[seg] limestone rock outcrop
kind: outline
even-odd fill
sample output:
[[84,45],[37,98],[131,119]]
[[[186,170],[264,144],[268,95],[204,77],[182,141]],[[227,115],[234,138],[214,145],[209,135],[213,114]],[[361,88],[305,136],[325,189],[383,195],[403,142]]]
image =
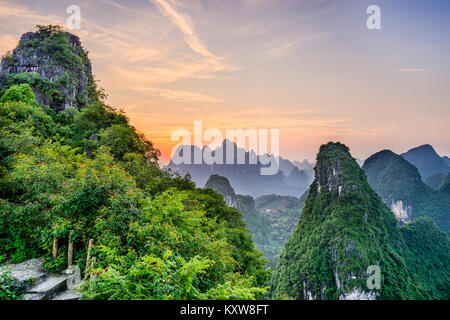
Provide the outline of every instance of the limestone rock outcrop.
[[46,105],[57,111],[70,107],[79,109],[94,101],[96,97],[95,84],[92,73],[92,68],[86,51],[82,46],[78,37],[70,33],[64,31],[58,26],[38,26],[38,32],[28,32],[22,35],[18,45],[14,50],[3,56],[0,65],[0,94],[10,86],[15,84],[28,83],[36,94],[36,102],[41,105]]

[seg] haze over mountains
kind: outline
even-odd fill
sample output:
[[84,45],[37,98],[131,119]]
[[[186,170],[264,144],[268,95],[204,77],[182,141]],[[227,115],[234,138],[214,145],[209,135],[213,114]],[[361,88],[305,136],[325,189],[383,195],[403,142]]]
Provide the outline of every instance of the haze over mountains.
[[425,179],[435,174],[441,173],[444,174],[450,172],[450,166],[448,157],[443,157],[439,156],[432,146],[428,144],[411,149],[405,153],[401,154],[401,156],[411,163],[416,166],[419,171],[422,178]]
[[[196,146],[190,146],[191,154],[191,161],[187,165],[186,163],[176,164],[173,158],[166,167],[183,175],[189,173],[192,179],[198,187],[203,187],[210,176],[216,174],[227,178],[236,192],[240,194],[250,195],[254,197],[270,194],[288,195],[298,197],[302,195],[307,189],[313,178],[313,166],[306,160],[293,163],[287,159],[279,158],[277,174],[271,175],[261,175],[261,168],[267,167],[261,164],[259,160],[254,165],[250,160],[258,158],[254,150],[246,151],[242,148],[237,147],[235,143],[225,139],[220,146],[211,152],[213,156],[218,153],[223,155],[223,164],[208,164],[204,163],[198,164],[194,164],[194,154],[201,153],[208,147],[204,147],[203,150]],[[244,164],[226,164],[226,157],[229,152],[234,152],[234,159],[237,159],[238,152],[243,152],[245,161]],[[182,156],[185,146],[180,146],[174,156]]]
[[[313,179],[314,173],[313,165],[306,159],[301,162],[293,161],[279,157],[277,174],[270,176],[261,176],[260,169],[264,166],[259,163],[250,165],[249,159],[255,159],[257,155],[253,150],[246,151],[242,148],[237,147],[235,143],[225,139],[221,145],[211,153],[221,152],[225,163],[227,151],[226,145],[229,144],[229,150],[234,150],[235,158],[238,152],[245,151],[245,164],[194,164],[194,152],[201,152],[209,147],[205,146],[203,150],[196,146],[191,146],[191,160],[189,164],[184,163],[176,164],[171,160],[167,167],[183,175],[189,173],[193,181],[200,187],[204,186],[210,175],[215,174],[226,177],[230,182],[235,191],[240,194],[247,194],[257,197],[269,194],[287,195],[299,197],[306,191]],[[450,170],[450,159],[446,156],[440,157],[432,146],[428,144],[411,149],[400,156],[416,167],[420,175],[419,179],[432,188],[437,190],[441,186]],[[180,146],[174,155],[182,155],[184,146]],[[355,158],[360,167],[366,162]]]
[[[434,221],[441,230],[448,234],[450,233],[450,210],[449,175],[440,174],[439,188],[435,190],[424,183],[417,168],[401,156],[396,154],[389,150],[383,150],[368,158],[362,167],[370,185],[392,212],[400,225],[409,224],[417,217],[427,217]],[[206,185],[223,195],[226,202],[238,203],[237,207],[241,212],[251,231],[258,249],[264,252],[270,266],[274,266],[285,243],[291,235],[295,226],[300,219],[301,212],[307,197],[307,192],[300,198],[276,195],[275,194],[261,196],[256,199],[250,196],[235,195],[233,188],[226,178],[212,175]],[[288,168],[295,172],[289,165],[292,162],[284,161],[284,169]],[[360,162],[356,159],[352,160],[360,166]],[[430,147],[425,147],[430,151],[435,151]],[[222,179],[227,183],[218,183]],[[218,187],[218,185],[227,185],[227,187]],[[310,165],[304,161],[303,165]],[[315,170],[322,170],[320,166]],[[293,162],[299,166],[298,162]],[[437,229],[436,225],[432,228]],[[425,156],[429,153],[425,152]]]

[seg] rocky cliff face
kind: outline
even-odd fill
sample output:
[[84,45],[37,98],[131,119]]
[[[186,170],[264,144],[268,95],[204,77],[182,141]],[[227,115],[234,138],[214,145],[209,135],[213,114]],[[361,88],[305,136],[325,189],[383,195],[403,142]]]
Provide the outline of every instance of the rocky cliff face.
[[15,84],[26,83],[30,84],[36,96],[37,103],[48,106],[57,111],[70,107],[80,109],[96,99],[95,84],[93,79],[91,65],[86,52],[83,48],[78,37],[55,26],[38,26],[38,31],[23,34],[17,47],[10,53],[4,55],[0,65],[0,92]]
[[218,193],[222,195],[227,205],[227,206],[232,207],[238,209],[238,204],[236,195],[227,178],[221,176],[215,175],[211,175],[205,185],[205,188],[209,188],[212,189]]
[[[357,162],[351,157],[345,157],[333,152],[325,152],[317,160],[317,164],[315,170],[315,183],[317,190],[319,193],[325,189],[326,191],[337,193],[338,196],[349,191],[354,191],[358,189],[357,183],[359,178],[361,178],[361,172],[353,165]],[[340,148],[348,152],[348,148],[342,144],[338,144]],[[358,174],[353,177],[354,174]]]

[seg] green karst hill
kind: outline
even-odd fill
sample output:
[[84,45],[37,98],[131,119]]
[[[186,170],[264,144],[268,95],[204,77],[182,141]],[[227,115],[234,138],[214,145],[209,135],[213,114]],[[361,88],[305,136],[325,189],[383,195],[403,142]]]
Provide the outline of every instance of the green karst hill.
[[[408,222],[417,217],[423,216],[430,217],[445,233],[450,234],[450,203],[444,192],[435,190],[426,185],[421,179],[418,169],[402,157],[388,150],[383,150],[373,155],[366,160],[362,168],[365,172],[368,178],[368,182],[395,214],[398,220],[403,223]],[[443,178],[439,185],[444,185]]]
[[[351,156],[347,147],[339,143],[329,143],[320,147],[315,168],[315,179],[311,186],[298,226],[287,243],[279,259],[271,281],[270,295],[274,298],[315,299],[425,299],[434,298],[449,299],[449,293],[444,283],[448,283],[450,273],[449,238],[429,219],[425,217],[399,228],[394,215],[371,188],[363,171]],[[371,265],[379,266],[381,273],[381,289],[367,287],[367,280],[370,275],[366,272]],[[428,272],[422,272],[422,267],[428,267]],[[422,227],[427,229],[422,233]]]
[[39,104],[46,105],[57,111],[72,107],[78,109],[82,108],[95,101],[99,94],[104,94],[97,90],[91,69],[91,64],[88,58],[88,53],[82,46],[78,37],[72,34],[63,31],[60,26],[38,26],[37,32],[30,32],[23,34],[16,48],[4,56],[1,63],[0,82],[0,95],[12,85],[26,83],[30,85],[36,95],[36,99]]
[[234,191],[227,178],[217,175],[211,175],[205,184],[205,188],[209,188],[213,190],[222,195],[227,205],[234,208],[238,209],[237,197]]

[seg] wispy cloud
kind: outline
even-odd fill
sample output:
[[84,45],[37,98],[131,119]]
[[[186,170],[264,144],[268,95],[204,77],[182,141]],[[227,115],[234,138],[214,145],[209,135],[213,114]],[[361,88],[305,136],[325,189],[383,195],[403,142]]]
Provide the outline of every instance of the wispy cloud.
[[224,100],[208,95],[196,92],[189,91],[185,90],[181,90],[162,88],[137,87],[136,87],[133,87],[132,90],[148,96],[155,96],[164,98],[168,100],[184,103],[191,102],[200,102],[217,103],[224,102]]
[[39,13],[29,9],[25,6],[5,0],[0,0],[0,56],[14,49],[18,43],[20,35],[24,32],[29,31],[34,29],[35,25],[40,24],[54,24],[63,23],[64,20],[60,17],[52,15]]
[[323,39],[327,37],[327,33],[323,32],[317,32],[308,34],[295,36],[291,38],[286,37],[282,37],[269,42],[264,45],[263,48],[269,56],[278,57],[289,55],[293,53],[297,50],[315,41]]
[[[336,4],[325,3],[322,1],[313,0],[313,1],[308,0],[304,1],[305,5],[301,12],[298,12],[295,17],[291,17],[282,19],[278,19],[274,21],[270,19],[263,19],[261,18],[256,21],[253,21],[237,28],[234,33],[238,35],[249,36],[255,36],[266,35],[271,32],[275,32],[279,34],[285,33],[288,30],[297,26],[301,23],[305,23],[306,21],[316,19],[322,16],[329,14],[337,8]],[[248,5],[252,5],[271,2],[269,0],[244,0]]]
[[202,42],[196,33],[194,27],[189,18],[185,17],[184,15],[177,11],[165,0],[153,0],[158,6],[161,12],[170,19],[172,23],[176,25],[184,36],[184,39],[186,43],[193,51],[207,59],[211,66],[213,71],[218,71],[222,70],[227,69],[227,66],[222,62],[222,58],[212,53]]
[[268,55],[276,57],[279,57],[288,55],[294,52],[300,45],[300,40],[298,39],[282,39],[266,44],[265,47],[267,50]]
[[7,19],[11,21],[14,19],[20,19],[19,21],[15,21],[16,23],[20,21],[37,21],[43,24],[48,23],[53,23],[53,24],[61,22],[62,20],[60,17],[49,15],[40,14],[28,9],[27,7],[20,5],[16,3],[12,4],[9,2],[4,0],[0,0],[0,15],[3,19]]
[[266,33],[274,27],[268,26],[266,25],[268,24],[258,23],[250,23],[236,30],[235,33],[238,35],[252,36],[265,34]]
[[396,69],[397,72],[404,72],[411,73],[420,72],[424,72],[425,70],[426,69],[416,68],[399,68],[401,69]]

